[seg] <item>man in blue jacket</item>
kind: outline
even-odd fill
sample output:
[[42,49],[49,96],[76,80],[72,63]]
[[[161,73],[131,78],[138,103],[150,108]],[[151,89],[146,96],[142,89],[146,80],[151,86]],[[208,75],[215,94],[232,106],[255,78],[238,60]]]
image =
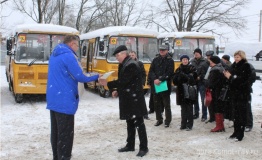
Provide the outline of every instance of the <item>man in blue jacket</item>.
[[84,75],[77,58],[76,52],[79,48],[78,44],[78,37],[71,35],[69,35],[64,37],[64,42],[56,46],[50,56],[48,72],[47,89],[46,97],[47,101],[47,107],[50,111],[51,123],[51,142],[53,153],[53,160],[70,160],[73,145],[74,129],[74,115],[77,110],[79,101],[78,88],[78,82],[87,82],[94,81],[98,80],[99,76],[100,75],[96,75],[88,77]]

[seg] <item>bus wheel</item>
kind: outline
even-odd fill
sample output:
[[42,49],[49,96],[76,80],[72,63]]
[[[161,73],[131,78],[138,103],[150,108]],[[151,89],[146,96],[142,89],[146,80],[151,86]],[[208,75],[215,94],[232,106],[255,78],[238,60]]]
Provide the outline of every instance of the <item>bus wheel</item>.
[[9,87],[9,91],[13,92],[13,84],[11,78],[8,83]]
[[15,97],[15,101],[18,103],[22,103],[23,99],[23,94],[14,94]]
[[8,82],[9,87],[9,91],[13,92],[12,91],[12,86],[10,82]]
[[99,86],[98,89],[99,89],[99,93],[101,97],[108,98],[110,95],[110,91],[105,89],[103,86]]

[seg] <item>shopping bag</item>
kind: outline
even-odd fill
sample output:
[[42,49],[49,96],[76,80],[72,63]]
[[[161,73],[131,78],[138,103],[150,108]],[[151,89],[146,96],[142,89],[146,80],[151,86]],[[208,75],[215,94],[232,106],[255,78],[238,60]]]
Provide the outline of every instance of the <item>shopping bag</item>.
[[212,100],[212,96],[211,91],[209,88],[207,88],[205,94],[205,96],[204,105],[208,107],[209,106],[210,106]]

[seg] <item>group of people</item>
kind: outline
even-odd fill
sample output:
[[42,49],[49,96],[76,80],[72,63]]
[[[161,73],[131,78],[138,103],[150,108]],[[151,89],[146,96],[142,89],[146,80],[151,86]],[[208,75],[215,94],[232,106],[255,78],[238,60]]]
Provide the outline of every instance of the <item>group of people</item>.
[[[252,85],[256,79],[256,75],[254,67],[249,63],[247,61],[246,56],[244,51],[239,50],[234,53],[234,62],[232,65],[230,61],[230,56],[224,54],[221,59],[217,56],[215,56],[213,51],[206,51],[206,59],[202,55],[202,51],[198,48],[194,50],[194,58],[190,60],[187,55],[182,55],[180,59],[182,63],[176,70],[173,77],[173,83],[177,86],[176,97],[177,104],[181,106],[181,129],[191,130],[193,125],[193,119],[199,118],[199,107],[198,98],[192,100],[190,97],[186,96],[185,85],[195,87],[197,93],[200,93],[202,104],[202,114],[201,121],[207,123],[216,121],[216,127],[210,130],[213,132],[225,131],[224,122],[224,118],[234,122],[234,133],[228,138],[234,139],[237,141],[241,141],[244,136],[244,131],[248,132],[252,130],[253,124],[253,117],[251,107],[251,101]],[[211,103],[207,106],[205,100],[209,97],[205,97],[207,90],[210,90],[212,99]],[[207,113],[209,113],[209,120],[207,120]]]
[[[74,131],[74,115],[77,110],[79,99],[77,83],[80,82],[98,81],[101,85],[107,86],[112,92],[112,97],[119,97],[119,101],[120,119],[126,121],[127,127],[127,134],[126,145],[117,151],[122,152],[135,151],[135,141],[136,129],[140,140],[139,151],[136,156],[143,157],[149,151],[147,134],[144,119],[148,119],[148,114],[155,112],[156,116],[156,121],[155,126],[159,126],[164,123],[164,127],[168,128],[172,120],[172,116],[170,98],[172,87],[172,83],[177,86],[176,91],[176,100],[178,105],[181,105],[181,125],[180,129],[190,131],[193,127],[193,120],[199,118],[198,92],[200,93],[202,104],[202,114],[201,121],[211,122],[216,121],[216,127],[210,132],[224,131],[223,119],[227,118],[234,121],[234,132],[230,137],[241,141],[243,137],[246,124],[248,119],[253,119],[247,117],[252,115],[250,102],[251,100],[252,81],[251,83],[252,68],[246,59],[244,51],[237,51],[234,56],[235,62],[230,66],[226,64],[229,63],[229,56],[224,57],[227,62],[222,61],[211,52],[206,53],[208,58],[204,58],[200,49],[194,49],[194,58],[190,60],[186,54],[180,57],[181,65],[174,71],[174,62],[172,58],[168,53],[168,46],[164,45],[159,45],[159,54],[153,60],[150,67],[147,80],[147,84],[151,86],[150,103],[153,107],[151,107],[148,113],[143,88],[146,82],[146,77],[145,70],[142,63],[138,61],[136,53],[132,52],[128,53],[128,49],[125,45],[121,45],[116,48],[113,54],[119,62],[118,69],[118,79],[109,82],[105,79],[100,78],[102,75],[97,74],[89,77],[84,74],[77,58],[76,52],[78,48],[78,37],[69,35],[65,37],[64,42],[56,46],[50,56],[48,72],[47,91],[47,107],[50,111],[51,123],[51,143],[54,160],[70,160],[73,145]],[[209,120],[207,120],[207,108],[204,103],[206,87],[211,90],[213,99],[209,107]],[[222,88],[227,87],[227,93],[226,98],[221,99]],[[155,90],[160,85],[165,87],[160,91]],[[224,108],[232,108],[226,110],[226,113]],[[162,117],[165,112],[165,119]],[[249,127],[252,128],[252,122]]]

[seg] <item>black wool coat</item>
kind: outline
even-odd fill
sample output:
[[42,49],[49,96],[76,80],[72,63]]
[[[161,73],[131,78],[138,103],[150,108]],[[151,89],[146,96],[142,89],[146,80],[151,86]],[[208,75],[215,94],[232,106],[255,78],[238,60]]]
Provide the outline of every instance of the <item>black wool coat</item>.
[[247,100],[250,94],[252,89],[251,86],[252,82],[250,82],[250,79],[252,72],[250,65],[245,59],[243,59],[237,63],[234,62],[230,67],[230,71],[231,75],[229,79],[230,89],[232,98],[234,98],[238,100]]
[[226,83],[226,79],[223,73],[224,69],[221,63],[220,63],[218,64],[217,64],[211,68],[206,85],[207,88],[211,89],[212,99],[211,105],[213,106],[216,113],[223,113],[224,107],[223,109],[223,104],[222,100],[219,99],[219,97],[221,93],[222,88],[224,87]]
[[154,93],[155,93],[154,80],[158,79],[161,81],[167,81],[168,91],[163,91],[171,93],[171,89],[172,77],[174,73],[174,63],[173,59],[169,56],[167,55],[164,57],[160,56],[155,57],[152,62],[149,69],[148,78],[148,82],[151,86],[151,92]]
[[143,116],[147,114],[147,110],[146,105],[143,89],[142,78],[142,73],[141,69],[136,61],[132,60],[132,58],[128,56],[124,59],[123,64],[119,64],[118,69],[118,79],[113,81],[108,82],[108,87],[110,90],[115,89],[117,89],[119,98],[120,119],[123,120],[129,119],[135,116],[139,117]]
[[173,84],[177,86],[176,93],[176,101],[177,105],[181,105],[181,103],[186,102],[194,104],[193,103],[195,102],[184,98],[184,92],[182,84],[185,83],[189,84],[190,85],[196,85],[197,72],[196,68],[192,65],[190,64],[186,65],[180,64],[180,65],[176,70],[173,77]]

